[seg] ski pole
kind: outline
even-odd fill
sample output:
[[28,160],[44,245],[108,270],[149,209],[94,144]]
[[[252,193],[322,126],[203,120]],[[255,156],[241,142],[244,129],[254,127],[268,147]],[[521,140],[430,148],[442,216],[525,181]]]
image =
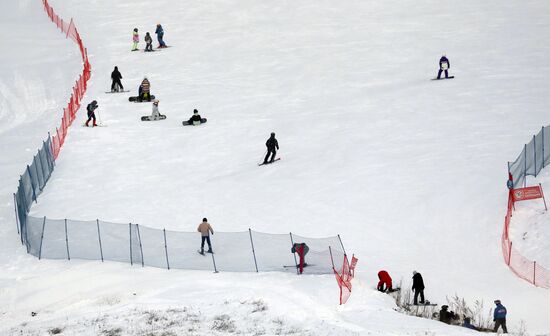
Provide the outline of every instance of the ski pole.
[[266,154],[267,156],[268,150],[265,150],[267,151],[263,154],[262,159],[262,160],[259,164],[263,163],[263,158],[265,158]]
[[97,117],[100,125],[102,125],[102,122],[98,111],[97,113]]

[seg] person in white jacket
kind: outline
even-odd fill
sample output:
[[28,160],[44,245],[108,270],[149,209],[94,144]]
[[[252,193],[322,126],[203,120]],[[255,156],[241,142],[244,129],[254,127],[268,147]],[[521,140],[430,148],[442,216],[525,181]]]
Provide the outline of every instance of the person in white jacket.
[[158,107],[159,101],[160,100],[156,99],[153,101],[152,110],[152,114],[150,118],[152,120],[156,120],[160,119],[160,113]]

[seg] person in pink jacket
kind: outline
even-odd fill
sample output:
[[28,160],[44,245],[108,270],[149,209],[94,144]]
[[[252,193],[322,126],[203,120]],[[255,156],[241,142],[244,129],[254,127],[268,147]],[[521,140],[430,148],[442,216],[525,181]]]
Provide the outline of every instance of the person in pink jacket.
[[139,36],[138,29],[136,28],[134,28],[133,33],[133,46],[132,51],[136,51],[138,50]]

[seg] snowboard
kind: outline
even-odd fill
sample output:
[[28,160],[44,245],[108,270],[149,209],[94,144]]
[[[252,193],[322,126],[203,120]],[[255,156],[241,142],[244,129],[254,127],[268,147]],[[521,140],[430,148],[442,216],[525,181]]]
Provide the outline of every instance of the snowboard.
[[259,166],[271,164],[275,162],[280,160],[282,158],[275,158],[272,162],[264,163],[263,162],[257,165]]
[[162,120],[166,119],[166,115],[160,115],[158,119],[151,119],[151,116],[143,116],[141,117],[141,121],[155,121]]
[[124,90],[122,91],[110,91],[104,92],[108,94],[115,93],[122,93],[131,92],[128,90]]
[[199,126],[207,122],[207,119],[205,118],[201,118],[201,123],[202,124],[198,125],[189,124],[188,121],[183,121],[182,124],[184,126]]
[[426,303],[420,303],[417,305],[411,304],[411,306],[420,306],[418,307],[427,306],[436,306],[439,304],[429,302],[429,301],[424,302]]
[[[131,102],[134,102],[139,103],[144,102],[150,102],[150,101],[146,100],[140,100],[142,99],[138,96],[132,96],[127,99]],[[155,99],[155,97],[156,96],[152,95],[150,97],[151,102]]]
[[454,77],[455,76],[450,76],[446,78],[444,77],[438,79],[437,77],[430,80],[440,80],[449,79],[453,79]]

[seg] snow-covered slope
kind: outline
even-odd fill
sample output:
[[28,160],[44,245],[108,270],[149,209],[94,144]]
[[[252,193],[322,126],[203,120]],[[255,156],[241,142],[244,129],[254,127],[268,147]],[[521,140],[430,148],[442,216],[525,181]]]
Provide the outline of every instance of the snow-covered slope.
[[[544,1],[478,2],[442,3],[438,1],[310,1],[300,2],[216,1],[197,3],[162,0],[154,4],[140,0],[109,2],[53,1],[62,17],[74,16],[95,68],[86,100],[98,99],[100,118],[108,127],[92,129],[73,126],[59,158],[54,174],[32,214],[54,218],[99,219],[190,231],[206,215],[218,231],[234,231],[249,228],[271,232],[293,232],[311,237],[340,233],[348,250],[360,257],[354,292],[346,307],[336,307],[337,291],[333,276],[293,277],[282,274],[219,274],[132,268],[128,265],[73,261],[65,262],[38,261],[19,255],[4,283],[5,329],[29,321],[29,311],[38,310],[40,322],[29,328],[74,324],[105,313],[122,314],[132,310],[187,306],[192,312],[202,307],[202,329],[224,310],[218,307],[227,301],[241,330],[256,324],[246,308],[234,308],[237,302],[262,299],[268,306],[266,321],[282,318],[315,334],[460,334],[468,331],[396,314],[388,297],[372,291],[378,270],[384,268],[408,287],[412,269],[423,273],[430,301],[444,303],[446,295],[463,295],[468,301],[501,299],[509,311],[509,324],[515,329],[523,319],[530,331],[548,332],[549,291],[532,287],[514,276],[501,261],[500,232],[506,204],[506,161],[516,156],[522,144],[541,124],[548,124],[547,43],[550,33],[549,8]],[[124,85],[135,93],[144,74],[148,76],[167,121],[142,123],[138,117],[150,113],[150,104],[129,104],[125,95],[107,95],[110,73],[116,64],[122,72]],[[149,54],[130,51],[131,29],[138,27],[142,36],[159,22],[163,24],[169,49]],[[258,167],[269,132],[277,131],[283,159],[274,166]],[[457,78],[447,81],[429,81],[436,74],[438,58],[445,51]],[[194,107],[210,120],[203,126],[182,128],[181,121],[189,117]],[[16,246],[15,224],[2,239]],[[2,214],[12,226],[12,215],[6,210]],[[261,326],[270,331],[271,321]]]

